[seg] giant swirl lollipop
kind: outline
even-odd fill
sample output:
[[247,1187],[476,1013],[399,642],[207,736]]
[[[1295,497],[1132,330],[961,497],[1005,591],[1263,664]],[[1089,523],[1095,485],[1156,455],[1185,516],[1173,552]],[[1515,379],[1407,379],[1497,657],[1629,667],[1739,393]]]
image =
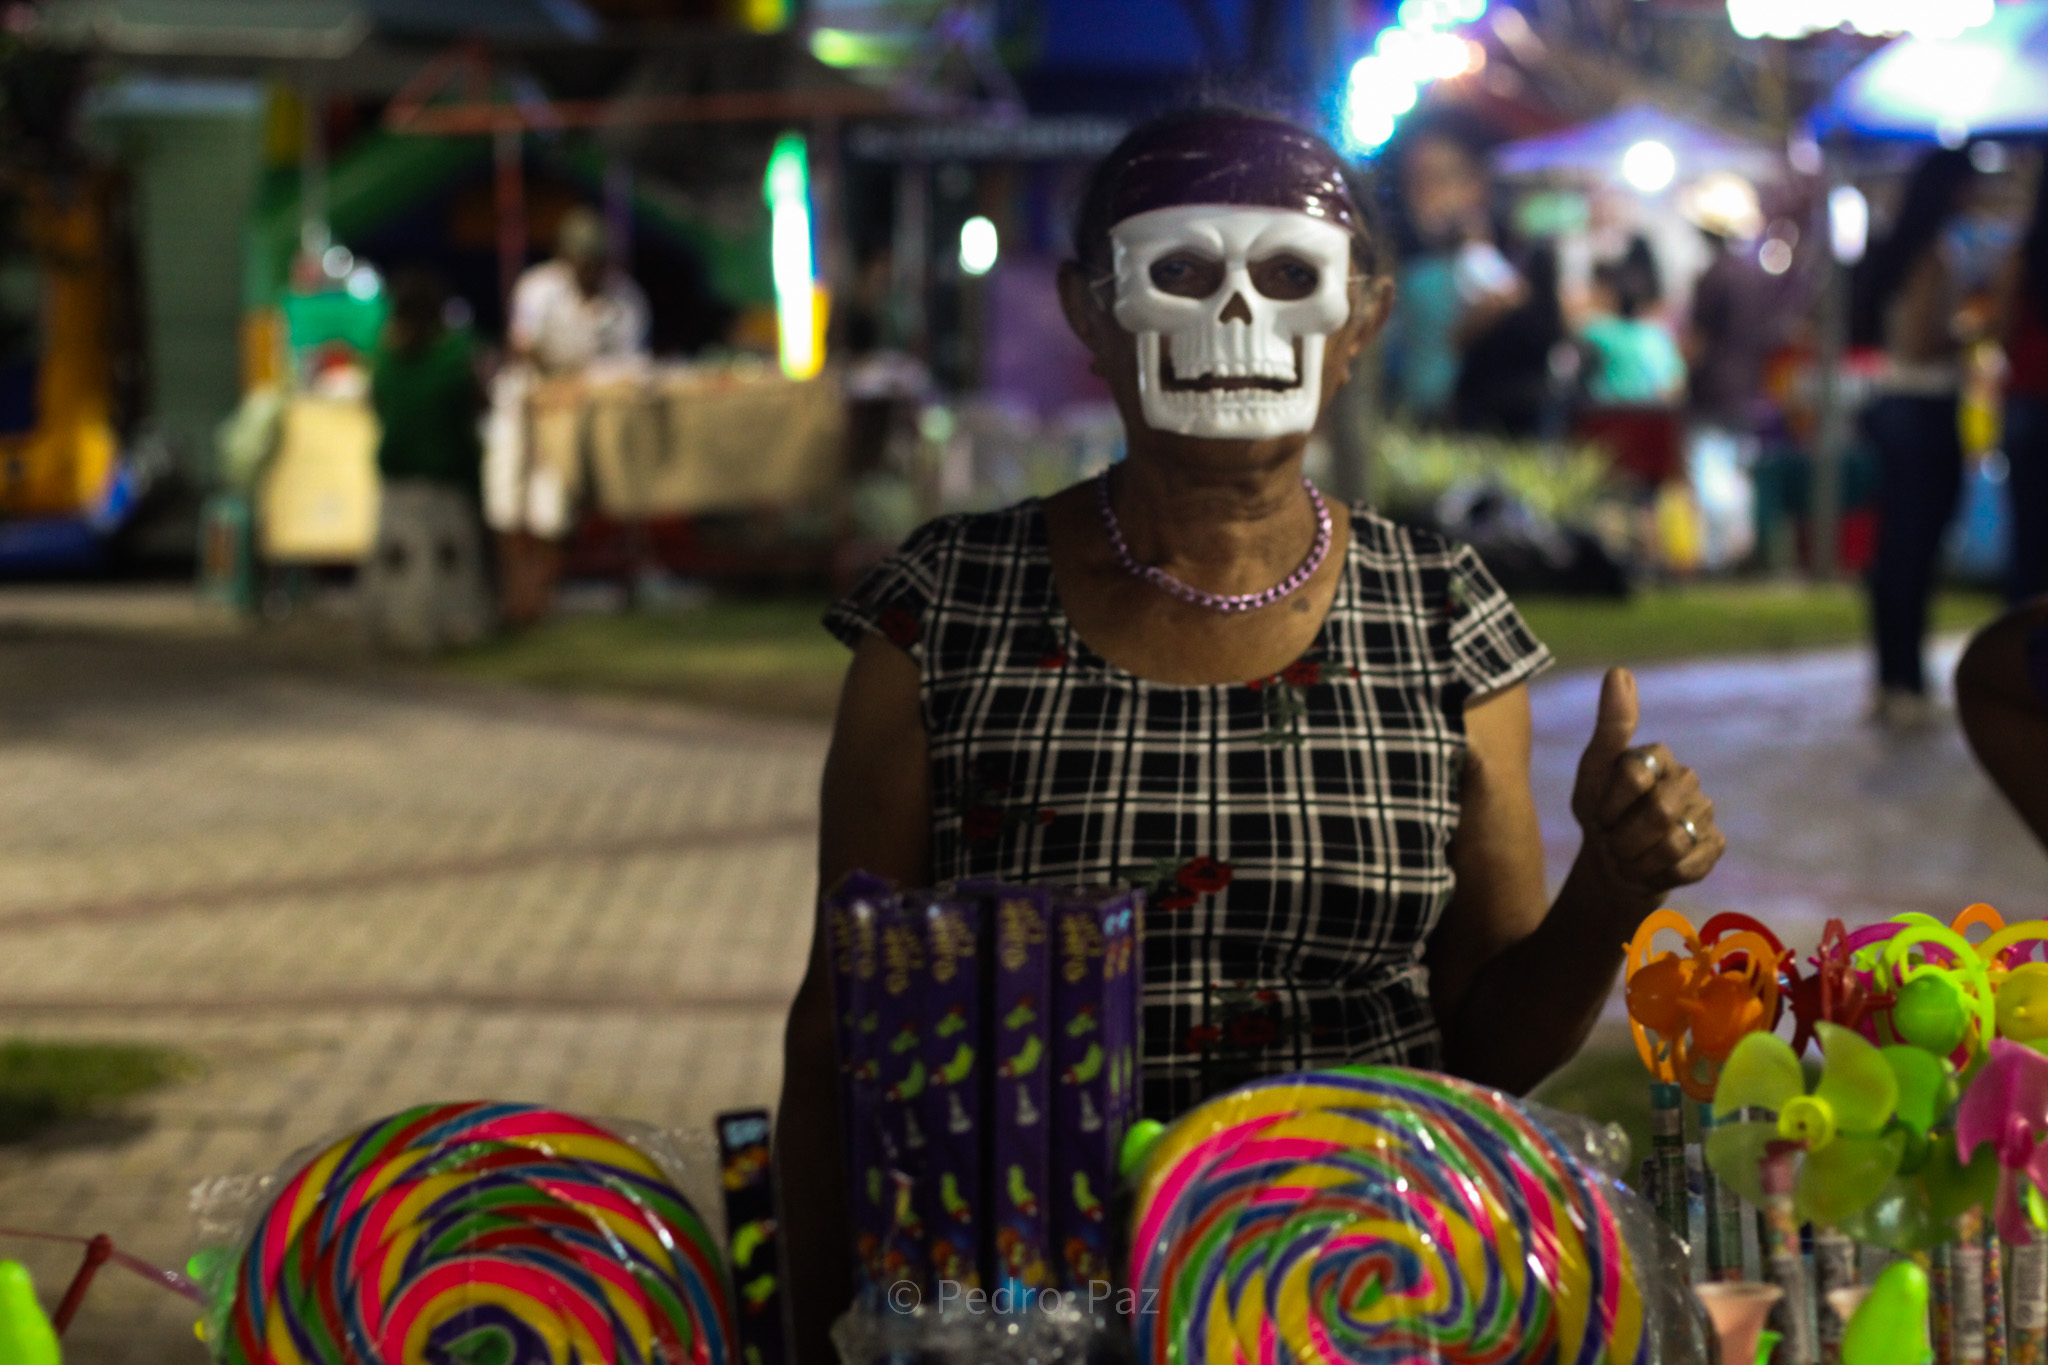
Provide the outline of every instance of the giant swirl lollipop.
[[1138,1178],[1132,1281],[1140,1309],[1135,1322],[1140,1358],[1149,1365],[1279,1365],[1283,1362],[1480,1365],[1642,1365],[1650,1359],[1642,1299],[1620,1226],[1599,1182],[1542,1126],[1497,1094],[1448,1077],[1396,1068],[1358,1067],[1260,1081],[1212,1100],[1183,1117],[1145,1156]]
[[284,1186],[258,1223],[234,1273],[233,1299],[214,1346],[223,1365],[419,1365],[486,1360],[505,1365],[725,1365],[733,1318],[712,1236],[660,1168],[619,1137],[581,1119],[521,1104],[457,1104],[414,1108],[352,1134],[320,1153]]

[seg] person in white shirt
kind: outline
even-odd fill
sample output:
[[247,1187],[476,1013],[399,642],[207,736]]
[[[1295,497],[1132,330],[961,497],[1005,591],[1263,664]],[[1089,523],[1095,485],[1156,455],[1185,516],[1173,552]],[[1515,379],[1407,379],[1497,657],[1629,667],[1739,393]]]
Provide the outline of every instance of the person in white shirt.
[[526,403],[534,379],[563,377],[640,364],[646,355],[649,316],[645,296],[631,278],[612,264],[604,223],[586,207],[566,213],[558,229],[555,258],[528,268],[515,283],[507,337],[512,360],[495,380],[483,470],[484,513],[500,540],[505,620],[516,625],[544,616],[559,563],[559,541],[570,530],[577,471],[537,458],[526,421]]

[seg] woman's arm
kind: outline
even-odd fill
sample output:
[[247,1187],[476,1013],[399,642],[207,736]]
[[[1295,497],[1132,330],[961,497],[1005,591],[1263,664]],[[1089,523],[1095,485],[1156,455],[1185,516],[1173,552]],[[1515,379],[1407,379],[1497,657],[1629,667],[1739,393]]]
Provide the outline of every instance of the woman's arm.
[[2012,611],[1980,632],[1971,642],[1958,665],[1955,681],[1959,715],[1964,732],[1980,764],[2040,841],[2048,846],[2048,704],[2037,692],[2029,668],[2028,635],[2048,624],[2048,599],[2037,599]]
[[[794,1352],[798,1365],[829,1365],[836,1360],[828,1328],[851,1300],[847,1190],[842,1158],[830,978],[822,924],[815,928],[807,974],[792,1004],[786,1034],[782,1095],[777,1114],[776,1151]],[[820,888],[831,889],[851,870],[866,870],[911,886],[929,885],[927,744],[921,720],[918,665],[896,647],[873,635],[858,647],[843,688],[821,792]]]
[[[1574,1054],[1596,1021],[1624,956],[1622,945],[1671,888],[1704,878],[1726,847],[1696,778],[1660,745],[1631,749],[1637,709],[1633,678],[1617,668],[1604,681],[1595,733],[1581,761],[1572,804],[1586,840],[1554,904],[1547,905],[1541,837],[1529,776],[1531,727],[1527,688],[1518,686],[1474,702],[1465,712],[1468,752],[1463,778],[1460,825],[1450,853],[1458,887],[1428,946],[1433,1002],[1444,1036],[1446,1070],[1518,1094],[1529,1089]],[[1680,822],[1689,819],[1699,834],[1696,844]]]

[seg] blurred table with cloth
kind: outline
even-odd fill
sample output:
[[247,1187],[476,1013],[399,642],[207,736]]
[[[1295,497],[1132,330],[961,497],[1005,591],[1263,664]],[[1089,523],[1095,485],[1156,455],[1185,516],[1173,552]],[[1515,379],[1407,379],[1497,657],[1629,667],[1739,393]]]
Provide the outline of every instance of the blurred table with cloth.
[[769,369],[660,365],[631,374],[538,380],[529,393],[530,451],[534,464],[557,471],[565,486],[609,516],[628,521],[811,503],[834,489],[843,463],[844,399],[834,375],[795,382]]

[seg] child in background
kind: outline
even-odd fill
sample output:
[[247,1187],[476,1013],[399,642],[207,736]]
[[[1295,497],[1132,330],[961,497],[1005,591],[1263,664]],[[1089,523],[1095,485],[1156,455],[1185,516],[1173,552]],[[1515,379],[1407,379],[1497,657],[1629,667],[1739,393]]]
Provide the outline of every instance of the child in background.
[[468,333],[448,329],[442,319],[447,299],[438,279],[422,271],[404,271],[393,280],[391,318],[373,370],[371,396],[382,430],[377,459],[382,482],[377,541],[363,572],[364,620],[373,641],[414,653],[476,642],[488,632],[491,611],[483,558],[479,498],[481,449],[478,425],[483,399]]

